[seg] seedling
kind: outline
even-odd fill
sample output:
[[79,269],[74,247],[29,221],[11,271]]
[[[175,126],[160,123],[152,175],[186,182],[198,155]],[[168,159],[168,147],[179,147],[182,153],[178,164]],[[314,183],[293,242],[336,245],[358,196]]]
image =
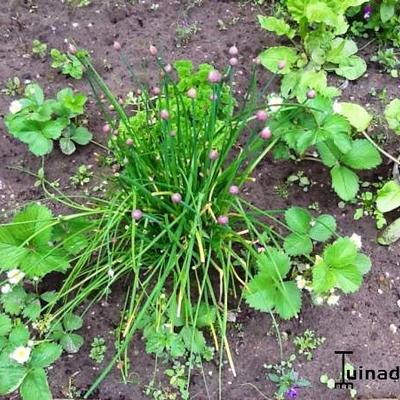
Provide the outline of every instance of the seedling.
[[22,94],[23,90],[20,80],[18,77],[12,77],[7,80],[5,87],[0,91],[10,97]]
[[105,354],[107,350],[107,347],[104,338],[100,337],[95,337],[92,342],[91,344],[91,348],[90,352],[89,357],[98,364],[100,364],[103,362]]
[[295,336],[294,343],[297,348],[298,353],[303,355],[308,361],[312,360],[313,356],[313,351],[319,347],[325,342],[326,338],[324,337],[317,337],[314,331],[307,329],[302,336]]
[[32,54],[37,57],[42,59],[46,56],[47,52],[47,44],[37,39],[34,39],[32,42]]

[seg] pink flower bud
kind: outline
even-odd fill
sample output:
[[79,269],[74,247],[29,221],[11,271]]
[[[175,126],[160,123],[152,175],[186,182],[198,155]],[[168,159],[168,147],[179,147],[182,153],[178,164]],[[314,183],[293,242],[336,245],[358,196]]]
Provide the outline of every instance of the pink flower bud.
[[209,97],[210,100],[212,101],[216,101],[218,97],[217,94],[211,94]]
[[182,198],[181,194],[177,193],[173,193],[171,196],[171,201],[176,204],[181,203],[182,199]]
[[169,118],[169,112],[167,110],[163,109],[164,110],[161,110],[160,114],[160,118],[163,120],[168,120]]
[[72,54],[76,54],[77,50],[76,46],[71,43],[69,43],[68,46],[68,51]]
[[239,53],[238,48],[234,45],[230,47],[229,50],[229,54],[232,56],[237,56]]
[[135,209],[137,210],[132,211],[132,218],[136,221],[140,220],[143,216],[143,212],[139,209]]
[[211,150],[209,154],[209,159],[213,161],[217,160],[219,156],[219,154],[217,150]]
[[134,143],[132,138],[128,138],[126,141],[126,145],[128,146],[132,146],[133,144]]
[[158,95],[161,93],[161,89],[158,87],[152,87],[151,92],[153,93],[151,94]]
[[314,89],[310,89],[307,93],[307,98],[310,99],[314,99],[316,96],[316,91]]
[[229,217],[225,215],[221,215],[220,217],[219,215],[217,219],[218,223],[218,224],[223,225],[227,225],[229,222]]
[[214,84],[215,83],[219,83],[221,81],[222,77],[219,71],[215,70],[213,70],[209,72],[208,76],[208,80],[209,82]]
[[259,121],[264,122],[268,119],[268,115],[266,111],[264,110],[258,110],[256,113],[256,119]]
[[157,48],[153,45],[152,44],[149,48],[149,51],[152,56],[156,56],[158,52]]
[[229,192],[231,195],[235,195],[239,194],[239,190],[240,191],[238,186],[234,185],[232,185],[231,187],[230,185]]
[[169,132],[169,134],[171,137],[175,137],[176,135],[176,131],[172,130]]
[[238,64],[238,59],[235,57],[233,57],[229,60],[229,64],[232,66],[237,66]]
[[103,133],[107,133],[106,134],[110,132],[111,129],[109,123],[108,125],[107,123],[103,125],[102,129]]
[[196,98],[197,94],[197,92],[195,88],[192,88],[188,90],[187,95],[189,98],[194,99]]
[[278,69],[282,70],[283,69],[286,67],[286,61],[284,60],[280,60],[282,61],[279,61],[278,65]]
[[166,73],[171,73],[172,71],[172,66],[170,64],[166,64],[168,65],[165,65],[164,69]]
[[118,41],[114,41],[113,46],[114,49],[116,50],[120,50],[122,46],[121,45]]
[[137,89],[136,91],[136,95],[139,96],[143,95],[142,94],[142,90],[141,89]]
[[266,140],[270,138],[272,134],[270,128],[266,127],[260,132],[259,136],[263,139]]

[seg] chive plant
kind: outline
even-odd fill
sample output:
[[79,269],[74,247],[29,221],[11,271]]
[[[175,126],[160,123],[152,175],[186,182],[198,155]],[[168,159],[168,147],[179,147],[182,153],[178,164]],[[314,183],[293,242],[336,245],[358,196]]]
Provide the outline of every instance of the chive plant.
[[[126,291],[117,340],[118,346],[112,362],[103,370],[86,395],[90,396],[116,363],[125,359],[130,342],[135,333],[142,331],[147,341],[146,349],[158,356],[167,351],[171,357],[188,356],[190,364],[188,382],[195,358],[204,354],[206,347],[202,331],[207,330],[215,349],[219,352],[221,369],[225,355],[234,374],[235,368],[227,337],[228,308],[232,295],[238,302],[253,275],[253,267],[260,250],[282,249],[283,238],[277,226],[291,229],[276,218],[282,210],[260,210],[243,199],[241,194],[246,183],[253,181],[252,173],[278,141],[268,124],[268,108],[259,106],[271,80],[261,92],[257,90],[257,75],[254,67],[247,93],[240,105],[236,104],[231,87],[235,62],[222,73],[205,64],[194,72],[190,62],[176,62],[174,70],[153,54],[162,74],[161,88],[153,92],[143,84],[139,88],[135,110],[129,110],[123,107],[96,71],[87,53],[77,51],[76,55],[85,69],[88,80],[106,119],[104,132],[112,132],[109,148],[120,167],[120,172],[110,179],[111,189],[103,199],[91,198],[83,204],[62,194],[49,192],[44,177],[41,182],[48,195],[71,209],[71,214],[63,219],[54,219],[53,225],[69,220],[88,218],[88,224],[70,236],[70,240],[82,233],[88,237],[87,246],[76,253],[70,261],[71,268],[55,298],[47,307],[48,320],[55,323],[84,304],[87,309],[98,300],[108,296],[113,284],[121,280]],[[286,288],[276,265],[274,265],[283,292],[287,297]],[[297,105],[285,104],[281,106],[296,113]],[[104,96],[112,107],[105,107],[100,99]],[[134,82],[138,84],[132,69],[128,66]]]

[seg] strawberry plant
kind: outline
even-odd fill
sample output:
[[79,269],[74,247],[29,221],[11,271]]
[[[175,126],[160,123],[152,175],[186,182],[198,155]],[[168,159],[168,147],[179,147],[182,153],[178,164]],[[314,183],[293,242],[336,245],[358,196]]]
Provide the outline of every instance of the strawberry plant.
[[[333,190],[344,200],[348,201],[354,199],[359,189],[359,179],[356,171],[375,168],[381,163],[381,157],[379,151],[366,139],[356,138],[356,131],[363,131],[368,127],[371,117],[361,106],[349,103],[333,103],[329,98],[317,97],[306,102],[308,106],[295,113],[289,109],[280,110],[276,113],[268,124],[275,136],[280,139],[280,145],[275,150],[275,157],[280,158],[289,158],[291,150],[302,158],[310,148],[315,148],[323,164],[330,168]],[[284,119],[286,123],[280,123]]]
[[83,93],[74,94],[72,89],[68,88],[58,91],[56,99],[45,99],[42,88],[37,84],[29,84],[25,90],[25,97],[21,99],[13,101],[10,106],[10,113],[5,116],[5,124],[10,134],[28,145],[30,151],[37,156],[42,156],[51,153],[54,145],[53,141],[59,139],[61,151],[65,154],[72,154],[76,148],[75,143],[82,145],[88,144],[92,138],[92,134],[83,126],[77,127],[73,122],[78,122],[78,117],[84,113],[84,108],[87,98]]
[[296,97],[300,103],[306,99],[307,90],[312,89],[324,96],[333,97],[339,94],[338,90],[327,85],[327,72],[333,71],[338,75],[350,80],[356,80],[366,72],[366,63],[361,57],[357,56],[358,48],[355,41],[341,37],[347,32],[349,25],[344,14],[350,8],[364,3],[368,0],[331,1],[323,0],[287,0],[285,4],[287,11],[288,19],[260,16],[258,18],[262,28],[279,36],[284,36],[292,42],[293,46],[285,46],[271,47],[260,54],[259,58],[262,65],[272,72],[283,76],[282,83],[282,92],[285,97]]

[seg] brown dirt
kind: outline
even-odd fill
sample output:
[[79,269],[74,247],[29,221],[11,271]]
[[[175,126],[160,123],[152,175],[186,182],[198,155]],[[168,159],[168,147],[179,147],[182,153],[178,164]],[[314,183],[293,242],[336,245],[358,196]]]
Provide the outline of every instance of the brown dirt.
[[[132,6],[121,0],[109,1],[93,0],[91,6],[80,9],[71,8],[56,0],[5,0],[0,6],[0,79],[4,85],[7,78],[15,76],[38,81],[49,96],[67,84],[87,91],[86,82],[67,80],[50,68],[48,59],[43,61],[23,56],[30,53],[31,40],[37,38],[48,43],[50,48],[63,48],[65,38],[74,39],[80,46],[91,50],[100,67],[103,58],[112,64],[114,70],[103,73],[108,83],[117,93],[126,94],[131,88],[126,71],[112,45],[114,39],[121,42],[124,53],[138,70],[143,71],[142,78],[156,81],[154,70],[143,68],[149,44],[154,43],[170,61],[181,58],[190,58],[196,63],[207,61],[222,66],[227,60],[226,49],[236,42],[240,48],[242,65],[239,69],[238,80],[247,74],[251,61],[262,49],[274,44],[274,37],[260,30],[255,19],[257,11],[249,2],[206,0],[185,17],[185,2],[168,0],[151,1],[145,0]],[[373,258],[374,267],[358,294],[342,297],[339,307],[313,307],[307,299],[299,319],[282,323],[280,327],[291,339],[308,328],[327,338],[325,344],[315,352],[314,361],[297,364],[297,371],[312,382],[312,387],[301,391],[301,398],[312,400],[350,398],[343,390],[328,390],[319,383],[319,376],[325,372],[334,377],[338,377],[339,363],[334,350],[352,350],[354,354],[350,361],[365,368],[392,368],[400,363],[398,357],[400,350],[399,334],[393,334],[389,329],[390,323],[399,326],[400,309],[395,302],[400,298],[399,245],[384,249],[375,243],[376,233],[372,219],[353,220],[354,207],[348,206],[342,210],[337,208],[338,199],[326,185],[328,173],[322,166],[308,162],[297,164],[277,163],[267,160],[257,169],[258,181],[250,190],[252,200],[265,207],[282,207],[294,204],[305,205],[318,201],[321,211],[337,215],[341,232],[345,234],[356,232],[362,235],[365,251]],[[272,398],[274,388],[265,378],[264,364],[278,361],[278,348],[269,317],[244,310],[237,317],[243,328],[230,330],[238,378],[226,370],[223,383],[223,399],[231,400]],[[55,396],[63,397],[71,376],[73,385],[82,390],[88,387],[100,370],[88,357],[90,341],[99,334],[108,340],[108,358],[113,354],[113,330],[118,322],[119,293],[116,288],[110,304],[96,305],[87,317],[83,333],[87,343],[77,356],[66,356],[49,371],[50,381]],[[40,161],[28,153],[25,146],[11,138],[1,125],[0,150],[1,163],[0,178],[2,185],[0,202],[3,212],[27,201],[40,198],[40,192],[33,188],[34,178],[9,169],[5,166],[19,166],[36,171]],[[105,400],[144,400],[143,388],[153,376],[154,359],[146,354],[139,336],[131,347],[133,384],[121,384],[119,372],[114,370],[101,386],[95,397]],[[367,76],[349,85],[344,94],[356,102],[369,103],[372,110],[382,110],[381,102],[368,94],[369,88],[388,89],[389,98],[398,91],[397,83],[372,65]],[[57,150],[46,160],[46,169],[52,179],[60,178],[62,186],[66,187],[73,165],[95,164],[93,153],[98,150],[92,145],[81,149],[68,159]],[[400,395],[399,381],[359,381],[356,386],[361,399],[395,398]],[[294,186],[287,201],[277,197],[272,189],[290,174],[302,169],[316,182],[308,194]],[[198,25],[201,29],[185,47],[176,48],[175,24],[183,18]],[[97,108],[92,104],[89,108],[89,125],[99,142],[105,141]],[[218,386],[215,364],[205,366],[210,399],[216,399]],[[207,399],[202,376],[194,375],[191,399]],[[369,180],[390,176],[391,167],[387,164],[368,176]],[[6,114],[11,98],[2,95],[0,99],[0,114]],[[223,20],[229,29],[221,32],[218,28],[218,20]],[[286,356],[292,351],[289,340],[283,344]],[[388,138],[386,146],[397,151],[397,144]],[[151,10],[152,3],[159,4],[158,10]],[[374,49],[366,48],[365,56]],[[240,19],[230,27],[235,18]]]

